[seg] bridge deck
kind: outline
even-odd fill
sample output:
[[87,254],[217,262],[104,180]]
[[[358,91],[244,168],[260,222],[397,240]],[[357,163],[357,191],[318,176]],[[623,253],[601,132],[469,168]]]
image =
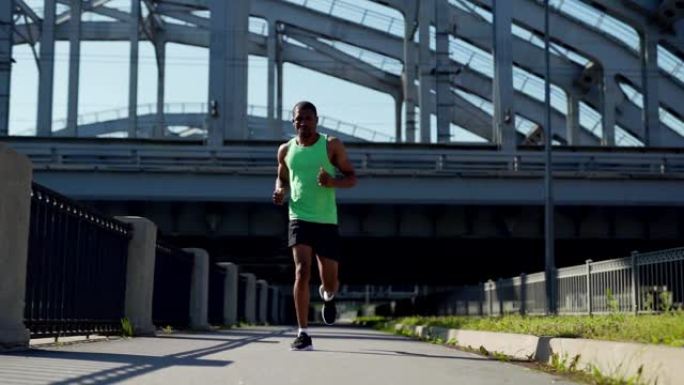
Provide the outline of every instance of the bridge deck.
[[244,328],[216,333],[162,335],[157,338],[144,338],[73,345],[0,356],[0,374],[3,384],[106,384],[110,383],[133,384],[232,384],[251,385],[280,384],[372,385],[383,384],[410,385],[422,383],[434,385],[464,383],[478,385],[507,383],[532,385],[572,383],[554,376],[452,349],[368,330],[336,327],[311,329],[315,348],[314,352],[292,352],[288,350],[294,331],[280,327],[261,327],[249,329]]

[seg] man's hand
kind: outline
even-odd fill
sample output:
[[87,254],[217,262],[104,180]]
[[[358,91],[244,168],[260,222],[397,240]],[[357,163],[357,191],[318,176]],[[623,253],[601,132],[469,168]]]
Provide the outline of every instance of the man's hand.
[[317,178],[319,186],[326,187],[334,187],[333,184],[333,180],[334,178],[324,170],[322,166],[321,166],[319,170],[318,176]]
[[286,189],[282,188],[276,188],[273,193],[272,200],[274,204],[278,205],[282,205],[284,201],[286,193]]

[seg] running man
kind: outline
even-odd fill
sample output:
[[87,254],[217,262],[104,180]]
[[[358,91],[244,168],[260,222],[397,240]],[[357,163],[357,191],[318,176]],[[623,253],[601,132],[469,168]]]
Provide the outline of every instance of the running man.
[[[313,350],[312,340],[307,333],[309,304],[309,285],[313,256],[316,256],[322,284],[319,288],[319,294],[323,300],[322,318],[325,324],[332,325],[336,317],[336,309],[334,297],[339,287],[338,273],[339,249],[339,240],[337,210],[335,188],[352,188],[356,183],[356,176],[343,144],[340,140],[317,132],[318,117],[316,107],[310,102],[302,101],[295,105],[293,111],[293,123],[296,133],[295,137],[280,146],[277,154],[278,164],[278,173],[272,199],[275,204],[282,205],[288,191],[290,196],[289,205],[288,247],[292,248],[295,266],[294,301],[299,330],[296,339],[291,345],[291,350]],[[342,174],[336,177],[336,169]]]

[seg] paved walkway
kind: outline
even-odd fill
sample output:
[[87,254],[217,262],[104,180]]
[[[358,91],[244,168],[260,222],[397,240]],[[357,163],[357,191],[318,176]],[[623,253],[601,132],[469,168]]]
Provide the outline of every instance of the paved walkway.
[[279,327],[238,328],[215,333],[177,334],[161,335],[155,338],[142,338],[86,343],[38,349],[22,353],[0,354],[0,384],[148,384],[173,385],[177,384],[268,385],[307,384],[344,385],[417,385],[465,384],[472,385],[501,384],[517,384],[530,385],[553,384],[570,385],[570,381],[520,366],[488,359],[449,348],[365,329],[342,327],[311,328],[315,350],[308,352],[289,352],[289,344],[294,337],[294,329]]

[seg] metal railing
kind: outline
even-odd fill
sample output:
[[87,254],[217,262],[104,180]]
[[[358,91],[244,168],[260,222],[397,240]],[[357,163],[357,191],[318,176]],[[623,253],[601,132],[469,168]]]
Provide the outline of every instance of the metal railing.
[[[684,247],[647,253],[633,252],[630,257],[594,262],[588,260],[586,264],[556,269],[558,314],[597,314],[617,312],[649,313],[684,308]],[[461,287],[431,294],[419,299],[416,310],[423,314],[458,315],[544,314],[546,310],[545,273],[541,272],[495,281],[491,280],[476,286]]]
[[191,254],[158,240],[156,248],[153,301],[153,323],[158,327],[164,327],[169,326],[181,328],[189,326],[190,322],[190,300],[192,273],[194,260]]
[[226,272],[225,269],[215,264],[210,264],[209,275],[209,285],[208,320],[211,325],[224,325],[224,309],[225,287]]
[[124,313],[128,244],[132,235],[130,226],[99,214],[53,191],[34,183],[32,187],[29,241],[24,318],[32,338],[73,335],[110,334],[120,333]]
[[[14,138],[10,142],[13,148],[31,158],[35,170],[58,170],[62,169],[88,171],[147,171],[223,173],[236,171],[247,174],[259,174],[275,172],[273,160],[275,151],[273,143],[236,144],[215,149],[192,143],[159,142],[147,144],[114,142],[99,140],[83,142],[70,140],[64,144],[58,141],[44,142]],[[514,153],[501,152],[487,146],[449,147],[432,147],[408,146],[401,148],[378,144],[350,144],[348,150],[350,159],[360,175],[387,173],[393,175],[409,172],[445,176],[450,175],[519,176],[537,176],[544,172],[544,162],[543,153],[533,149],[521,149]],[[554,157],[554,174],[559,177],[581,178],[610,176],[624,178],[643,177],[684,178],[684,153],[680,150],[621,149],[615,150],[580,148],[558,148]]]

